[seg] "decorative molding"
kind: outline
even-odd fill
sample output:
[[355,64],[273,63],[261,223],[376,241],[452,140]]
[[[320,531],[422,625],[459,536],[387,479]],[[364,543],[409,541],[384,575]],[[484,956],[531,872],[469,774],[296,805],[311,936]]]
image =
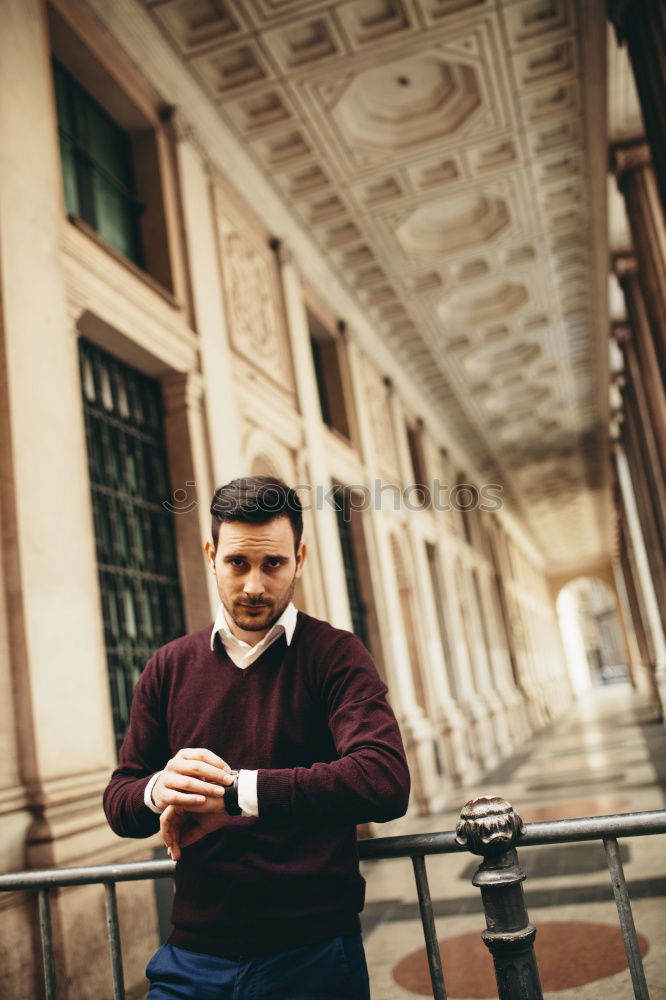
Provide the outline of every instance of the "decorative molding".
[[293,380],[278,260],[282,245],[278,241],[272,246],[266,234],[252,217],[231,199],[218,178],[213,185],[213,197],[225,302],[231,346],[283,391],[293,393]]

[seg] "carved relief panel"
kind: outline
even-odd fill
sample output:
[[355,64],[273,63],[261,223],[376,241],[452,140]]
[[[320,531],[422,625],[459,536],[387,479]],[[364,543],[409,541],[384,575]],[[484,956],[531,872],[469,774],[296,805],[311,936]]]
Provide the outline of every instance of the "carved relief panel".
[[270,247],[268,235],[251,215],[239,205],[219,178],[213,180],[213,199],[229,337],[232,349],[273,384],[289,394],[294,394],[293,374],[279,270],[276,256]]
[[397,451],[394,436],[388,397],[388,390],[379,371],[365,358],[364,369],[364,380],[366,392],[366,398],[365,402],[369,410],[379,470],[394,482],[399,480]]

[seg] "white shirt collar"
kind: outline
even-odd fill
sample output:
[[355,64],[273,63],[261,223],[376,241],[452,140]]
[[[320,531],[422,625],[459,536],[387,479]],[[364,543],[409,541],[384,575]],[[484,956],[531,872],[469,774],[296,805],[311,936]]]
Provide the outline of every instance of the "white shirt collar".
[[235,636],[230,630],[224,606],[220,603],[211,634],[210,646],[213,651],[216,634],[220,633],[220,638],[225,647],[229,644],[234,645],[252,650],[263,649],[273,641],[283,631],[287,645],[291,644],[296,625],[298,612],[294,604],[290,602],[266,635],[254,646]]

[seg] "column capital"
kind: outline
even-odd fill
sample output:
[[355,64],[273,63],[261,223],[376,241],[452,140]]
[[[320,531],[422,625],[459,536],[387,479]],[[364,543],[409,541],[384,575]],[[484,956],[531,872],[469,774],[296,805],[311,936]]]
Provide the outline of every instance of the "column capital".
[[627,173],[638,168],[644,169],[652,166],[652,159],[650,147],[645,140],[614,144],[611,148],[611,165],[619,183]]
[[619,44],[623,43],[624,35],[624,25],[628,9],[631,4],[631,0],[607,0],[606,6],[608,18],[615,27]]
[[298,271],[298,265],[296,256],[290,244],[283,241],[277,237],[271,237],[269,240],[269,246],[275,255],[280,267],[289,266]]
[[161,381],[165,413],[171,413],[183,409],[187,409],[199,405],[203,397],[204,386],[202,376],[197,372],[176,372],[165,376]]
[[196,126],[186,117],[181,108],[177,107],[168,109],[167,113],[163,116],[171,130],[177,143],[187,143],[192,146],[200,158],[207,173],[211,175],[218,172],[207,146]]
[[630,324],[628,322],[620,320],[621,321],[614,321],[611,325],[611,335],[619,345],[629,342],[632,338],[632,332]]
[[612,255],[611,262],[612,270],[620,281],[624,278],[637,273],[638,267],[636,256],[632,253],[626,252],[620,252]]

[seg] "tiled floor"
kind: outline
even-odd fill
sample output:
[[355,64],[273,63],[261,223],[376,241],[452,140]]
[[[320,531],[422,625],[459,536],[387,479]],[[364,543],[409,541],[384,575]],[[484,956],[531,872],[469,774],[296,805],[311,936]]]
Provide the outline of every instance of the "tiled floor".
[[[381,827],[381,835],[454,829],[462,805],[474,795],[498,794],[509,800],[526,822],[657,809],[666,807],[666,730],[634,696],[626,684],[597,689],[568,716],[532,740],[528,748],[471,787],[451,794],[451,810],[427,819],[398,821]],[[602,843],[543,846],[518,850],[527,878],[524,888],[531,922],[537,927],[537,952],[545,995],[560,1000],[616,1000],[633,997]],[[368,899],[362,920],[374,1000],[408,1000],[431,995],[410,860],[364,863]],[[428,858],[427,867],[449,1000],[497,997],[492,962],[479,938],[485,925],[478,891],[470,883],[477,864],[469,853]],[[621,850],[651,998],[666,998],[666,835],[624,839]]]

